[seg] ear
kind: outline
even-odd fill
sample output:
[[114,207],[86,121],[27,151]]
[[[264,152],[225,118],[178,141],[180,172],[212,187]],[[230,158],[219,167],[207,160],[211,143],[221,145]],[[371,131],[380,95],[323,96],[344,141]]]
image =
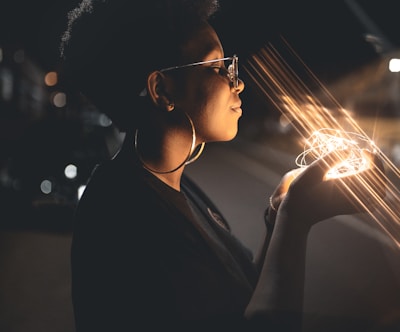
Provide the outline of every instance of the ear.
[[153,103],[158,107],[165,109],[169,111],[173,110],[173,102],[170,97],[169,91],[170,83],[168,79],[162,72],[158,71],[154,71],[148,75],[147,82],[147,91]]

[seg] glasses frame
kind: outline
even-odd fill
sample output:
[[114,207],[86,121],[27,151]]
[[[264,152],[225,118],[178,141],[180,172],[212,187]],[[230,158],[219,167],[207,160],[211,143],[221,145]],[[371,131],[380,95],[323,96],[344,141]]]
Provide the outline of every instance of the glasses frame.
[[234,88],[237,89],[239,85],[238,64],[238,56],[236,55],[232,55],[234,56],[210,60],[197,62],[178,66],[174,66],[165,68],[159,70],[160,72],[164,72],[173,70],[178,69],[191,67],[210,63],[214,63],[223,61],[232,60],[232,63],[226,69],[228,75],[227,76],[233,85]]

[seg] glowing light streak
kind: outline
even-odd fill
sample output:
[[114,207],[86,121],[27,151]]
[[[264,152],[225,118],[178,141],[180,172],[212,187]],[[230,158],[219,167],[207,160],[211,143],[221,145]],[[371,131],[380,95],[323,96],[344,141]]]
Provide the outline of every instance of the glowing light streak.
[[[396,247],[400,249],[400,192],[394,183],[389,179],[388,174],[392,174],[396,181],[400,179],[400,172],[387,156],[380,150],[376,144],[378,136],[374,132],[375,139],[370,139],[353,118],[350,112],[342,107],[293,50],[287,42],[283,39],[284,51],[290,53],[284,58],[274,45],[268,45],[252,56],[244,68],[251,79],[272,104],[276,107],[287,120],[298,134],[303,142],[303,152],[297,157],[295,161],[299,167],[304,167],[309,163],[309,159],[319,158],[331,150],[337,150],[350,149],[350,155],[327,176],[338,177],[346,189],[345,193],[356,203],[363,206],[370,221],[387,235],[392,240]],[[362,152],[364,148],[373,151],[379,155],[384,165],[385,174],[381,173],[381,177],[365,179],[358,175],[360,171],[370,167],[370,163],[366,161]],[[386,184],[386,196],[384,197],[376,190]],[[296,72],[288,61],[293,58],[298,69]],[[345,177],[353,181],[351,186],[341,180]],[[351,173],[352,177],[347,177]]]
[[366,137],[357,133],[349,132],[345,132],[338,130],[328,128],[324,128],[314,132],[306,141],[303,152],[298,155],[295,161],[296,165],[300,167],[306,167],[313,161],[323,157],[331,152],[348,151],[349,155],[343,160],[328,171],[325,178],[338,178],[356,174],[369,168],[371,163],[367,156],[362,152],[366,149],[371,152],[375,152],[375,144]]

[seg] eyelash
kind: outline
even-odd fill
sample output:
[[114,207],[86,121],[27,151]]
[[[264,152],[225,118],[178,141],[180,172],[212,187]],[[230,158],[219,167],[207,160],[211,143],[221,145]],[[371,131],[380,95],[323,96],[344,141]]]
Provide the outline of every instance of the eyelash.
[[217,72],[217,74],[218,74],[222,76],[227,76],[227,69],[225,67],[221,66],[211,66],[209,67],[213,69],[213,70]]

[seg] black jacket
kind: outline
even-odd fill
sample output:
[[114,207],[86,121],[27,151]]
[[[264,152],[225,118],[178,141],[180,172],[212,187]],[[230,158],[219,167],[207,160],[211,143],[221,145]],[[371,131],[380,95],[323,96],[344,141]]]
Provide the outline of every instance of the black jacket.
[[183,176],[181,192],[176,191],[142,168],[130,149],[123,149],[114,159],[106,162],[95,169],[78,206],[75,216],[71,256],[72,280],[72,292],[77,332],[90,331],[214,331],[247,331],[248,322],[242,316],[255,286],[257,275],[250,251],[241,244],[230,232],[229,227],[218,210],[189,178]]

